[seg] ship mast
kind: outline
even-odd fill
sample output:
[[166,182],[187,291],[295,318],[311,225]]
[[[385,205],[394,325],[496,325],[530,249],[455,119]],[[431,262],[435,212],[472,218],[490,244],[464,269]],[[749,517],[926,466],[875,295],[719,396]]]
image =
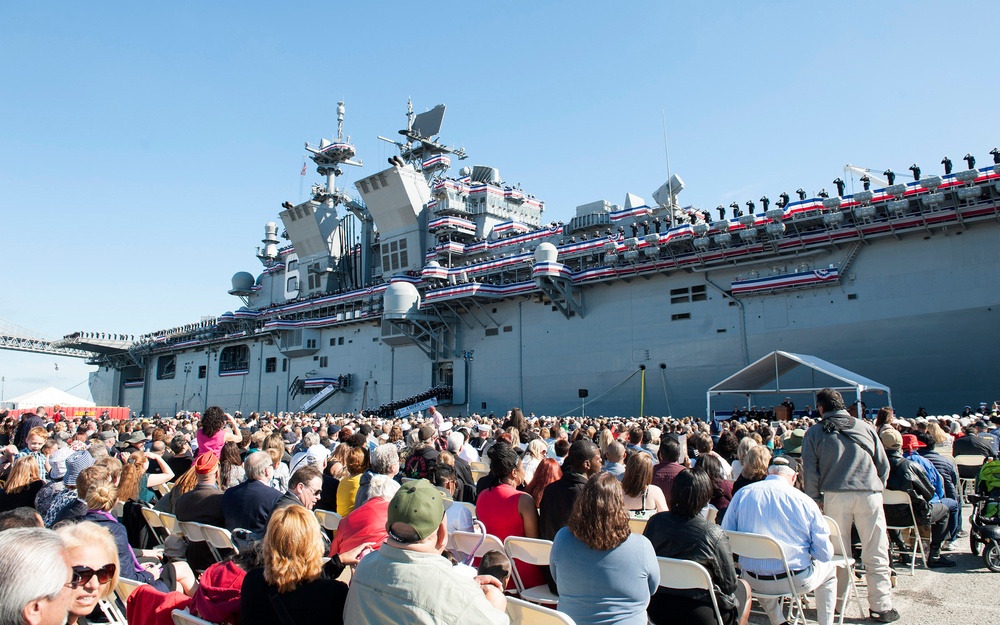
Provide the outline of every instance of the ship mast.
[[324,203],[336,214],[335,207],[339,204],[346,203],[351,199],[344,191],[336,188],[336,178],[343,174],[342,165],[363,166],[360,160],[355,161],[356,149],[354,145],[350,143],[350,136],[345,137],[343,130],[345,109],[344,102],[340,100],[337,107],[337,137],[332,141],[322,138],[318,148],[313,147],[306,143],[304,148],[311,153],[310,159],[316,164],[318,173],[326,178],[326,188],[314,184],[313,191],[314,199]]

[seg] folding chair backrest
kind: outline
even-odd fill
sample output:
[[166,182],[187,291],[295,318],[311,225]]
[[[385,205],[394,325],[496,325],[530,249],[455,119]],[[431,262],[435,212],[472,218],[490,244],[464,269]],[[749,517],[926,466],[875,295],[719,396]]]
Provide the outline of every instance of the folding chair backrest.
[[905,505],[909,506],[912,502],[908,493],[904,491],[892,490],[887,489],[883,491],[883,505]]
[[702,565],[696,562],[687,560],[662,557],[657,557],[660,574],[659,587],[678,590],[699,589],[708,591],[711,600],[718,624],[723,625],[723,620],[714,593],[714,585],[709,571]]
[[217,527],[210,525],[202,524],[198,524],[200,529],[205,537],[208,543],[217,549],[223,549],[236,550],[232,540],[231,533],[224,528]]
[[982,455],[966,454],[954,456],[955,463],[957,466],[978,467],[985,463],[986,458]]
[[488,463],[480,461],[470,462],[470,468],[474,471],[478,471],[489,472],[490,466]]
[[512,625],[575,625],[574,621],[566,614],[512,597],[508,597],[506,612]]
[[123,605],[127,605],[128,598],[134,590],[143,584],[143,582],[122,577],[120,577],[114,590],[115,594],[119,599]]
[[121,519],[124,515],[124,503],[119,501],[114,505],[112,513],[117,519]]
[[785,556],[780,543],[773,538],[765,535],[727,530],[726,533],[729,540],[732,552],[736,555],[753,559],[772,559],[785,561]]
[[550,554],[552,546],[552,542],[547,540],[528,538],[522,537],[510,536],[503,541],[504,550],[510,558],[519,560],[528,564],[543,566],[547,566],[550,561]]
[[207,538],[201,529],[201,524],[194,522],[190,522],[178,521],[177,523],[180,530],[189,541],[198,542],[206,542]]
[[657,557],[660,573],[660,587],[679,590],[694,589],[712,590],[713,586],[709,572],[700,564],[694,561],[662,557]]
[[141,507],[140,509],[144,519],[151,528],[162,528],[163,524],[157,511],[151,508]]
[[342,519],[341,515],[333,511],[316,509],[314,512],[321,525],[327,530],[332,531],[336,531]]
[[713,524],[716,523],[716,519],[719,511],[717,507],[711,504],[708,504],[706,513],[705,517],[708,522]]
[[468,509],[473,518],[473,519],[477,518],[476,509],[474,504],[469,502],[455,502],[455,503],[464,507]]
[[172,514],[164,512],[159,512],[158,514],[163,527],[164,527],[170,535],[180,530],[176,516]]
[[450,548],[456,551],[479,558],[488,552],[494,550],[506,552],[502,541],[494,535],[471,532],[454,532],[450,534],[448,544]]
[[637,534],[643,534],[647,524],[648,518],[642,518],[630,517],[629,522],[629,526],[632,533]]
[[215,625],[209,621],[200,618],[193,615],[189,612],[185,610],[178,610],[176,609],[172,611],[171,616],[175,625]]
[[847,555],[844,539],[837,522],[832,517],[824,515],[824,518],[830,530],[830,538],[834,551],[834,555]]

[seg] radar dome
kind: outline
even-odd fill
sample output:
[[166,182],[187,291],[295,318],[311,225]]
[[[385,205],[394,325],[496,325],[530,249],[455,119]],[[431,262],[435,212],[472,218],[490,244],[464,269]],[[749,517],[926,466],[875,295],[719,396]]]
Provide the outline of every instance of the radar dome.
[[555,262],[558,255],[558,249],[551,243],[547,242],[543,242],[534,250],[534,258],[536,263],[549,262]]
[[420,295],[417,289],[412,283],[404,281],[392,282],[385,290],[383,298],[383,312],[387,315],[404,315],[410,313],[416,313],[420,305]]
[[253,275],[247,272],[238,272],[232,276],[232,291],[249,291],[255,285],[255,279]]

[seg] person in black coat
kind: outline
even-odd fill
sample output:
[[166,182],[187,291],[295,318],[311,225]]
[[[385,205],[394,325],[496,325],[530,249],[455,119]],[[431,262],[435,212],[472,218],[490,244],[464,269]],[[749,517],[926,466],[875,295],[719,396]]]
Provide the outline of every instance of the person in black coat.
[[[943,504],[930,502],[936,493],[927,477],[919,466],[902,455],[902,437],[898,431],[888,427],[879,435],[886,450],[890,467],[886,489],[907,492],[911,498],[912,508],[918,524],[931,526],[930,554],[927,564],[930,568],[954,567],[957,563],[941,554],[941,546],[946,536],[949,514],[948,508]],[[911,525],[913,521],[908,507],[903,505],[884,505],[887,524],[891,526]],[[890,532],[890,538],[898,546],[898,532]]]
[[[197,483],[195,487],[178,498],[173,507],[174,513],[179,521],[194,522],[221,527],[224,523],[222,504],[223,493],[218,486],[218,458],[212,451],[200,455],[194,465],[197,477]],[[186,556],[191,567],[195,570],[204,570],[215,561],[207,542],[193,542],[188,545]]]
[[254,452],[248,456],[244,463],[246,481],[225,491],[222,498],[222,512],[224,520],[224,527],[230,531],[240,528],[248,530],[257,537],[263,536],[266,530],[268,521],[275,505],[283,493],[269,486],[273,473],[273,465],[270,455],[266,452]]

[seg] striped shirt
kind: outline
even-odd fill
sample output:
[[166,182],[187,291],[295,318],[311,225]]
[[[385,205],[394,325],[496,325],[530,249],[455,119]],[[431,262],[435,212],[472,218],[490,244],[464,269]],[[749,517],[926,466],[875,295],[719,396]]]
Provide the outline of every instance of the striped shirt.
[[[796,489],[779,475],[768,475],[766,479],[743,487],[734,495],[722,524],[722,529],[766,535],[776,539],[782,546],[791,571],[808,569],[813,559],[826,563],[831,560],[833,553],[829,530],[816,503],[804,493]],[[741,567],[745,570],[762,575],[772,575],[785,572],[780,560],[740,558]]]

